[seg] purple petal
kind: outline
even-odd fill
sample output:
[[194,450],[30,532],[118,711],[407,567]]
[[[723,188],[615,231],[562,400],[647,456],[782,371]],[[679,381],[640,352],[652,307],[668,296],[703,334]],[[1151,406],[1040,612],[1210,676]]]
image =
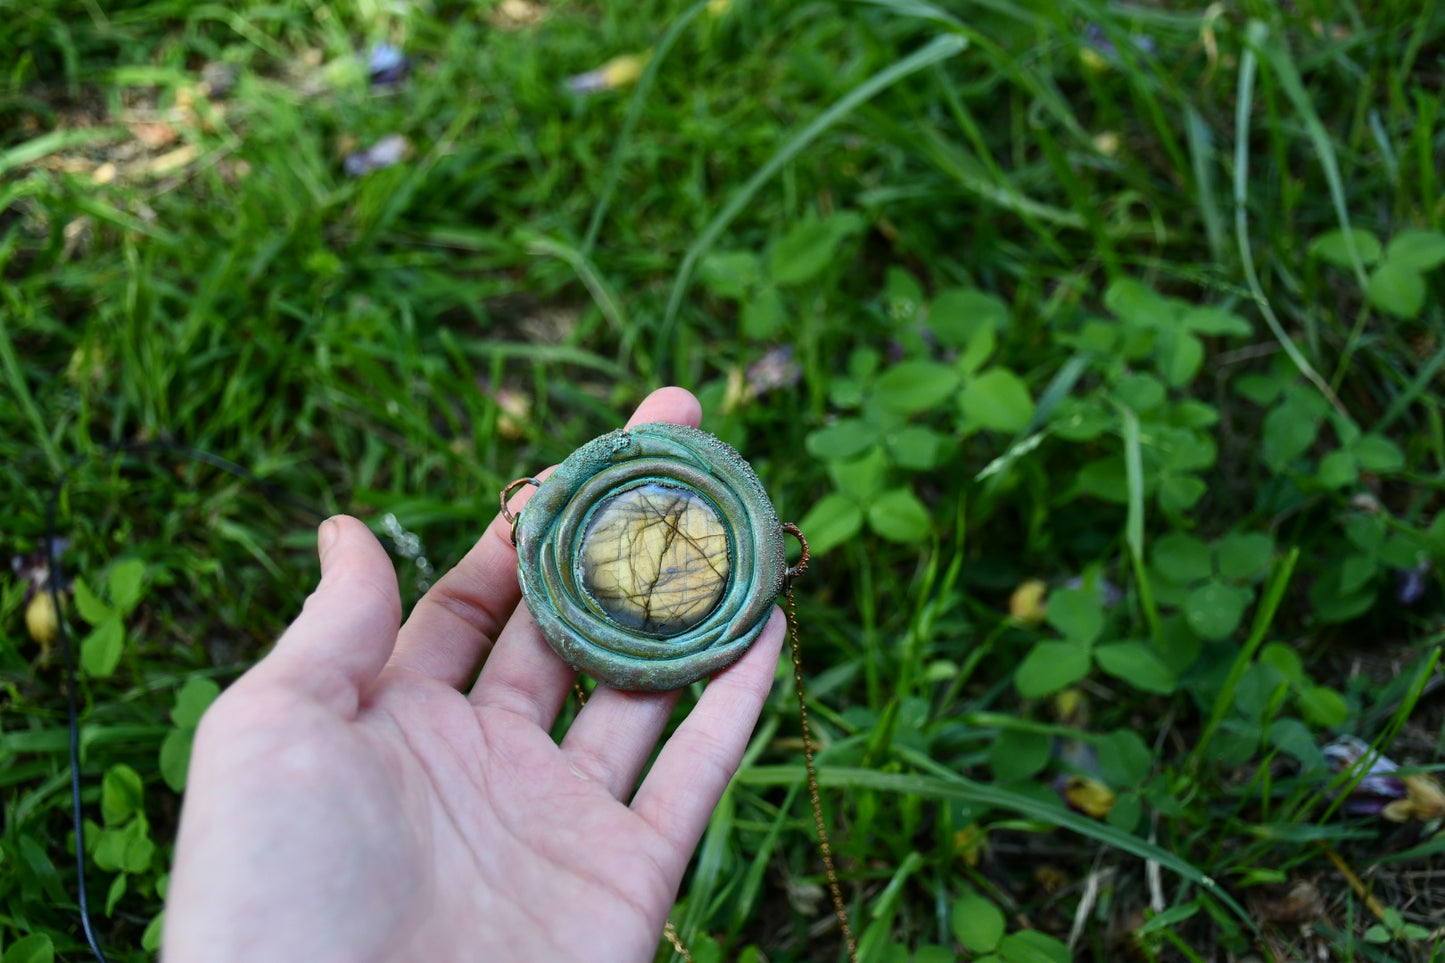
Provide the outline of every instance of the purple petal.
[[772,390],[796,385],[801,377],[801,367],[793,358],[794,350],[791,345],[784,345],[771,350],[747,368],[747,382],[749,390],[755,395],[761,395]]
[[1408,607],[1415,605],[1424,597],[1427,587],[1427,576],[1430,570],[1430,565],[1428,561],[1412,568],[1396,570],[1396,590],[1395,597],[1398,604]]
[[1406,797],[1406,790],[1402,781],[1392,774],[1399,768],[1395,762],[1382,754],[1372,751],[1367,743],[1352,735],[1343,735],[1324,747],[1323,753],[1333,772],[1338,773],[1355,768],[1362,759],[1367,759],[1367,773],[1351,791],[1344,808],[1348,811],[1377,815],[1387,802]]
[[371,83],[377,86],[384,86],[398,83],[408,75],[410,68],[410,62],[400,49],[386,43],[379,43],[372,47],[367,57],[368,76]]
[[402,160],[405,155],[408,145],[406,138],[400,135],[390,135],[363,150],[348,155],[343,162],[344,170],[349,176],[358,177],[373,171],[393,166]]

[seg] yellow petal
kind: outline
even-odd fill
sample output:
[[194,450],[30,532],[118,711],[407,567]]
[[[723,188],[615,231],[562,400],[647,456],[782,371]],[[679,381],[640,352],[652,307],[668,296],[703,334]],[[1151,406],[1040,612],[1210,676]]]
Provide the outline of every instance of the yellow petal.
[[600,68],[607,89],[615,89],[633,84],[639,79],[647,63],[648,55],[631,54],[615,58]]
[[1093,137],[1093,145],[1095,149],[1105,156],[1112,157],[1118,153],[1121,142],[1120,137],[1117,133],[1110,131],[1103,131]]
[[971,867],[977,866],[979,862],[986,843],[986,832],[976,824],[970,824],[954,833],[953,844],[954,855],[963,860],[965,864]]
[[1071,687],[1060,691],[1053,698],[1056,717],[1065,725],[1080,726],[1088,719],[1088,709],[1087,698],[1082,689]]
[[504,388],[499,388],[496,392],[494,398],[498,408],[497,429],[502,436],[511,440],[521,439],[524,431],[524,425],[530,421],[531,409],[529,396]]
[[1412,800],[1407,798],[1395,800],[1384,807],[1381,814],[1384,818],[1390,821],[1400,823],[1408,822],[1414,814],[1414,805]]
[[1009,604],[1010,615],[1029,624],[1038,624],[1043,621],[1046,613],[1045,599],[1047,594],[1047,586],[1042,580],[1030,579],[1020,584],[1012,593]]
[[1084,47],[1079,50],[1079,58],[1084,68],[1093,73],[1101,73],[1110,69],[1109,62],[1097,51],[1090,47]]
[[1427,822],[1445,817],[1445,791],[1436,780],[1425,774],[1413,774],[1400,777],[1405,785],[1408,799],[1413,807],[1415,818]]
[[42,654],[47,653],[58,633],[59,619],[50,592],[46,590],[39,590],[26,607],[25,620],[27,629],[32,638],[40,645]]
[[1096,780],[1083,777],[1070,777],[1065,786],[1064,794],[1068,803],[1081,812],[1095,819],[1102,819],[1108,815],[1117,799],[1115,793],[1106,786]]

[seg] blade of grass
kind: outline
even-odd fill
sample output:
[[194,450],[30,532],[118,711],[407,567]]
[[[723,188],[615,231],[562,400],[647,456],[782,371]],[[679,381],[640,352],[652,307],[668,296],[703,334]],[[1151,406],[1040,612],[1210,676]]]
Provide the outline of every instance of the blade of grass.
[[[940,64],[932,68],[939,77],[941,89],[950,112],[973,150],[974,158],[966,158],[960,150],[960,160],[974,160],[982,167],[988,181],[999,186],[1000,190],[1011,199],[1021,201],[1019,214],[1034,231],[1036,237],[1063,261],[1069,261],[1069,256],[1051,231],[1043,228],[1028,205],[1037,204],[1014,188],[1003,168],[996,160],[979,124],[959,93],[958,85],[950,79]],[[940,137],[932,124],[925,124],[921,128],[936,138]],[[1058,211],[1059,214],[1076,217],[1076,227],[1082,227],[1082,219],[1070,212]],[[1056,210],[1042,206],[1047,210]]]
[[677,272],[662,321],[655,352],[657,363],[654,370],[663,370],[680,308],[698,262],[765,184],[781,169],[829,128],[871,97],[907,76],[964,50],[968,44],[964,38],[956,35],[944,35],[936,38],[924,47],[875,74],[849,92],[786,140],[772,157],[737,191],[689,247]]
[[1213,144],[1208,126],[1193,105],[1186,105],[1184,114],[1185,128],[1195,179],[1197,200],[1209,247],[1212,261],[1217,264],[1224,263],[1224,222],[1214,195],[1213,170]]
[[908,853],[903,859],[882,892],[874,900],[870,912],[872,919],[877,920],[886,919],[891,917],[908,881],[925,863],[923,855],[916,851]]
[[[1214,880],[1177,854],[1110,825],[1093,820],[1039,797],[1005,788],[976,782],[960,775],[939,771],[932,775],[909,773],[888,773],[872,770],[841,767],[827,767],[818,769],[819,785],[831,789],[866,790],[954,801],[1015,812],[1048,825],[1066,829],[1146,860],[1151,860],[1199,886],[1226,905],[1254,931],[1255,925],[1247,912]],[[785,784],[796,778],[792,766],[760,767],[737,778],[751,785]],[[915,753],[906,753],[911,757],[928,758]]]
[[1432,678],[1441,657],[1441,650],[1437,647],[1427,659],[1420,664],[1404,697],[1391,714],[1389,720],[1370,743],[1368,751],[1350,767],[1343,770],[1327,785],[1323,786],[1311,796],[1302,798],[1288,815],[1290,819],[1304,820],[1302,814],[1312,812],[1322,802],[1327,800],[1328,804],[1315,821],[1322,824],[1332,819],[1339,808],[1343,806],[1361,782],[1372,774],[1371,760],[1382,757],[1410,717]]
[[965,27],[963,22],[937,6],[918,0],[854,0],[856,2],[885,9],[892,13],[905,16],[910,16],[931,21],[958,29]]
[[1254,655],[1261,645],[1282,601],[1300,553],[1299,547],[1295,547],[1274,566],[1262,595],[1250,634],[1233,663],[1228,674],[1217,695],[1209,718],[1190,756],[1186,769],[1197,770],[1215,732],[1233,704],[1236,686],[1253,660]]
[[1119,409],[1122,421],[1128,499],[1125,537],[1143,609],[1155,643],[1162,646],[1164,637],[1162,625],[1144,562],[1144,488],[1140,428],[1138,418],[1133,410],[1121,405]]
[[800,777],[788,791],[774,819],[770,821],[766,835],[757,845],[742,876],[729,921],[729,939],[735,939],[746,924],[750,915],[756,908],[763,889],[766,871],[772,863],[778,848],[784,827],[805,782]]
[[590,257],[616,188],[637,123],[661,64],[682,32],[708,4],[708,0],[699,0],[671,23],[654,47],[630,100],[626,114],[605,172],[603,185],[590,217],[584,238],[577,250],[584,261]]
[[984,481],[994,476],[1000,476],[1024,455],[1038,448],[1047,434],[1043,427],[1052,411],[1072,390],[1088,364],[1089,356],[1081,353],[1075,355],[1063,365],[1041,394],[1030,422],[1015,438],[1005,452],[994,459],[976,474],[975,481]]
[[[1270,37],[1269,28],[1261,21],[1251,20],[1246,29],[1247,56],[1262,56],[1273,70],[1274,75],[1302,120],[1327,182],[1345,245],[1358,281],[1363,290],[1368,282],[1365,267],[1354,242],[1342,180],[1332,140],[1314,107],[1287,49]],[[1247,106],[1250,99],[1241,91],[1240,104]]]
[[1094,243],[1096,256],[1112,279],[1123,275],[1121,262],[1108,226],[1103,217],[1092,188],[1083,183],[1069,154],[1045,127],[1041,125],[1033,131],[1034,143],[1041,151],[1076,211],[1081,213],[1084,224]]
[[1383,432],[1399,418],[1421,394],[1433,385],[1437,374],[1445,363],[1445,347],[1441,347],[1420,370],[1404,391],[1395,397],[1382,417],[1371,429],[1376,432]]
[[[1354,422],[1338,397],[1300,351],[1282,327],[1263,290],[1254,266],[1252,245],[1248,234],[1248,180],[1250,153],[1248,138],[1250,112],[1258,60],[1254,46],[1248,44],[1241,57],[1236,105],[1236,132],[1234,186],[1236,241],[1240,251],[1241,262],[1251,294],[1273,335],[1294,364],[1342,416]],[[1259,24],[1259,29],[1267,34],[1267,28]]]
[[175,243],[174,237],[162,229],[102,201],[95,197],[80,196],[74,199],[76,206],[99,221],[111,224],[119,228],[147,236],[164,242]]
[[602,373],[613,378],[625,378],[625,372],[615,362],[583,349],[567,345],[536,344],[469,338],[457,339],[458,348],[465,354],[489,361],[494,358],[526,360],[541,364],[576,364]]
[[1432,838],[1410,848],[1383,856],[1373,861],[1371,867],[1407,862],[1424,861],[1445,852],[1445,832],[1441,832]]
[[1073,0],[1072,5],[1080,16],[1093,20],[1108,41],[1112,42],[1120,73],[1129,81],[1127,87],[1134,100],[1134,112],[1141,120],[1146,116],[1151,122],[1158,142],[1170,159],[1172,168],[1182,173],[1187,166],[1183,148],[1179,144],[1176,132],[1168,118],[1178,110],[1173,104],[1167,112],[1155,95],[1156,90],[1167,96],[1175,96],[1169,83],[1162,83],[1153,66],[1157,61],[1138,46],[1127,31],[1119,27],[1117,18],[1109,16],[1090,3]]
[[31,423],[37,443],[44,453],[52,473],[58,477],[63,470],[62,460],[55,440],[52,436],[31,392],[22,370],[9,333],[9,323],[5,317],[0,316],[0,365],[15,397]]
[[129,137],[129,131],[123,127],[94,127],[57,130],[32,139],[0,153],[0,176],[11,170],[34,162],[50,154],[64,150]]
[[[620,301],[597,270],[585,251],[554,238],[535,235],[525,236],[525,246],[530,253],[557,258],[570,266],[587,289],[597,307],[618,334],[620,344],[617,354],[619,367],[625,367],[627,359],[635,357],[632,348],[638,331],[629,321]],[[645,364],[648,359],[640,353],[635,356],[638,362]],[[639,375],[645,380],[649,372],[643,371]]]
[[[954,179],[967,191],[1000,208],[1017,214],[1033,226],[1041,238],[1051,236],[1038,222],[1045,221],[1060,227],[1083,230],[1087,220],[1076,212],[1039,202],[1024,194],[1005,178],[996,178],[981,170],[982,164],[945,139],[935,128],[920,125],[915,136],[922,138],[918,145],[941,171]],[[1050,247],[1059,247],[1055,241]]]
[[[881,7],[897,14],[916,17],[955,27],[963,28],[965,24],[938,6],[917,0],[855,0],[855,2]],[[1004,0],[975,0],[974,6],[1011,17],[1025,23],[1033,23],[1036,13]]]
[[187,16],[194,22],[209,20],[214,21],[228,28],[274,59],[284,62],[288,59],[288,50],[269,37],[257,22],[264,17],[263,11],[268,11],[271,15],[268,19],[275,21],[289,19],[287,10],[283,6],[260,7],[249,10],[244,14],[237,10],[231,10],[220,4],[206,4],[192,9]]

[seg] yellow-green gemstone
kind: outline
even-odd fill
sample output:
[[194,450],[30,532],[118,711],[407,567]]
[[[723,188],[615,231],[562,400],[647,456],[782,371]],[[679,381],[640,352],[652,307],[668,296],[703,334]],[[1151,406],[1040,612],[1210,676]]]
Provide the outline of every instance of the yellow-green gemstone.
[[680,633],[699,623],[713,610],[725,590],[730,569],[728,538],[722,519],[711,504],[692,490],[650,482],[611,496],[599,504],[583,531],[577,563],[580,580],[589,595],[614,622],[628,628],[664,635]]

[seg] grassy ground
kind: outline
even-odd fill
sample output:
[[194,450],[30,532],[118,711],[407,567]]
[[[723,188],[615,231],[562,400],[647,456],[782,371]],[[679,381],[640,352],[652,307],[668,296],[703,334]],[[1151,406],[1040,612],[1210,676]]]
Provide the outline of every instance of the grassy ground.
[[[819,552],[798,600],[826,806],[865,960],[1100,958],[1439,960],[1445,905],[1445,802],[1428,775],[1445,767],[1441,672],[1445,427],[1441,418],[1445,8],[1433,2],[1121,6],[1088,2],[713,4],[205,4],[144,0],[102,5],[39,0],[6,10],[0,45],[0,335],[0,457],[7,552],[34,552],[55,479],[83,671],[80,687],[91,905],[112,960],[144,959],[152,949],[190,732],[207,699],[269,645],[314,581],[310,504],[405,528],[423,547],[397,562],[410,588],[460,555],[494,511],[497,489],[613,426],[650,387],[679,382],[703,396],[707,427],[739,447]],[[697,959],[838,959],[802,778],[795,707],[780,683],[741,772],[714,820],[673,917]],[[5,960],[79,959],[61,656],[26,633],[27,583],[0,583],[4,806],[0,924]],[[1323,748],[1344,734],[1383,749],[1409,773],[1409,795],[1388,813],[1362,813],[1371,784]],[[395,84],[368,83],[364,51],[381,40],[405,50],[413,70]],[[406,139],[398,164],[352,177],[345,158],[394,134]],[[619,88],[578,94],[566,82],[623,54],[647,55],[612,67]],[[158,441],[194,446],[241,464],[274,487],[260,488]]]

